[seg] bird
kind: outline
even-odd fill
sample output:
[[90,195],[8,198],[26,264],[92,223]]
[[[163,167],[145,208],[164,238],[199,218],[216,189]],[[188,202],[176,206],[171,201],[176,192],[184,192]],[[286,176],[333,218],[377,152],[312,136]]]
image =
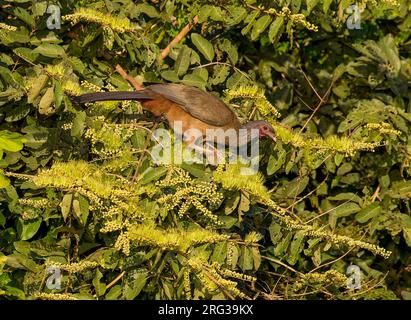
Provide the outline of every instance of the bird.
[[[144,109],[150,112],[156,117],[161,118],[165,118],[171,127],[176,128],[175,124],[179,121],[182,132],[187,132],[191,129],[197,130],[203,137],[207,137],[207,130],[216,130],[221,129],[225,132],[238,133],[239,136],[246,134],[246,142],[250,141],[249,134],[253,128],[258,130],[258,138],[268,137],[276,142],[276,136],[273,127],[265,120],[249,121],[242,125],[235,112],[228,107],[221,99],[210,93],[189,85],[169,83],[162,84],[155,84],[147,86],[138,91],[120,91],[88,93],[76,96],[72,96],[71,99],[75,104],[82,104],[91,102],[121,100],[134,100],[139,101]],[[187,144],[192,145],[195,149],[195,141],[199,138],[192,136],[185,140]]]

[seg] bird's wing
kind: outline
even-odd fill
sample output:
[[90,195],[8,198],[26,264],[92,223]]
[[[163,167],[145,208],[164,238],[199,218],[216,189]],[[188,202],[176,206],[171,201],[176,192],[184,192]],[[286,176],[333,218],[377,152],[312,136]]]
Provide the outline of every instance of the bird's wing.
[[237,118],[233,111],[222,101],[218,98],[211,94],[194,87],[178,84],[156,84],[147,87],[147,89],[159,94],[172,101],[180,105],[182,109],[189,113],[192,116],[208,124],[216,126],[223,126],[236,123]]

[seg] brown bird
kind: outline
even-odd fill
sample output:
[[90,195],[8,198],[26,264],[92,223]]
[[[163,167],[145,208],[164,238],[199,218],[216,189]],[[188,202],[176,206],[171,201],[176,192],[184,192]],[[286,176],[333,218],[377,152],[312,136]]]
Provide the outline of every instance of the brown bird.
[[[226,144],[230,144],[231,148],[244,145],[252,139],[251,129],[257,129],[259,138],[268,137],[276,141],[274,130],[267,121],[250,121],[242,126],[236,115],[222,100],[211,94],[194,87],[178,84],[155,84],[138,91],[125,91],[88,93],[71,98],[76,103],[82,103],[113,100],[136,100],[140,102],[145,110],[149,111],[157,117],[164,117],[175,131],[180,130],[185,141],[191,148],[207,154],[211,154],[212,158],[207,157],[213,164],[220,163],[223,154],[213,146],[214,142]],[[201,136],[205,138],[205,147],[196,144]],[[212,132],[211,138],[207,133]],[[196,134],[191,129],[195,129]]]
[[[258,129],[259,137],[271,137],[275,142],[276,138],[272,126],[265,121],[250,121],[242,126],[237,116],[222,100],[211,94],[194,87],[178,84],[155,84],[146,87],[139,91],[126,91],[89,93],[77,96],[71,98],[76,103],[84,103],[100,101],[117,100],[138,100],[142,105],[143,109],[147,110],[158,117],[165,117],[170,125],[174,128],[174,124],[180,120],[183,133],[190,129],[198,129],[205,137],[207,129],[222,129],[237,133],[242,132],[250,132],[250,129]],[[187,144],[193,144],[197,138],[186,140]]]

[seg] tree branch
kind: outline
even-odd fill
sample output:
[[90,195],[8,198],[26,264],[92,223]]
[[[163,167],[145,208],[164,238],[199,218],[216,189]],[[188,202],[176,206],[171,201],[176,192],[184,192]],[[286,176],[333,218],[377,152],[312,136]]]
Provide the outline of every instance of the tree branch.
[[142,85],[133,77],[126,73],[124,69],[118,64],[117,63],[115,70],[120,74],[122,78],[131,83],[136,90],[137,91],[141,90],[142,89]]
[[166,48],[162,50],[161,55],[162,59],[165,59],[168,55],[170,51],[173,46],[181,41],[192,28],[194,26],[198,23],[199,16],[195,16],[191,22],[185,26],[175,38],[170,42]]

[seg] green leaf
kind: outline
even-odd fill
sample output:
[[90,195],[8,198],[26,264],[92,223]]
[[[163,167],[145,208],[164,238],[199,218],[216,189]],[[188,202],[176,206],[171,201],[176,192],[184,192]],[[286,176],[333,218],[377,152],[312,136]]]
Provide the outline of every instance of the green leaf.
[[16,7],[14,10],[14,14],[19,18],[26,23],[31,27],[34,28],[36,23],[35,22],[34,17],[26,10],[20,7]]
[[317,4],[318,4],[319,0],[306,0],[307,5],[307,9],[309,13],[310,12],[314,9]]
[[402,290],[401,293],[401,297],[405,300],[411,300],[411,290],[409,289],[405,289],[407,290]]
[[86,224],[89,213],[89,205],[88,201],[84,196],[80,195],[79,194],[78,199],[73,199],[72,204],[73,211],[77,219],[82,225]]
[[244,247],[241,250],[241,254],[239,258],[239,264],[240,268],[244,271],[252,270],[254,266],[254,263],[252,251],[250,248]]
[[0,42],[2,42],[7,45],[11,44],[12,43],[27,43],[30,41],[30,37],[28,32],[26,28],[21,28],[18,30],[14,31],[10,31],[6,33],[0,33]]
[[411,228],[403,228],[403,235],[407,245],[411,248]]
[[328,200],[343,201],[347,201],[360,203],[363,200],[359,196],[353,193],[349,192],[342,192],[344,193],[340,193],[334,196],[328,197]]
[[241,32],[242,35],[245,35],[250,31],[254,24],[257,17],[259,16],[260,12],[257,10],[254,11],[248,15],[246,21],[248,20],[248,22],[247,26],[242,29]]
[[104,295],[107,287],[105,283],[101,282],[100,281],[103,276],[103,275],[97,268],[95,276],[92,281],[94,287],[97,295],[99,297]]
[[209,62],[213,61],[215,54],[214,48],[213,47],[211,43],[199,34],[195,33],[194,33],[192,34],[191,35],[191,39],[193,43],[196,47]]
[[8,111],[7,110],[7,115],[5,119],[8,122],[15,122],[23,119],[29,114],[31,110],[29,105],[25,104],[20,104],[14,108]]
[[291,265],[295,265],[297,261],[301,251],[304,249],[304,243],[305,235],[304,231],[299,231],[297,232],[296,232],[292,241],[290,245],[289,251],[290,251],[288,256],[287,257],[287,262]]
[[81,222],[82,214],[80,206],[80,203],[78,199],[73,199],[72,204],[73,212],[75,217]]
[[184,44],[180,50],[175,63],[174,68],[175,72],[176,70],[177,76],[181,76],[185,74],[187,71],[190,64],[190,54],[191,50],[186,46]]
[[292,2],[291,0],[291,5],[292,13],[295,14],[299,12],[301,8],[301,2],[303,1],[299,0],[293,0]]
[[11,267],[13,268],[24,269],[34,272],[34,273],[39,272],[40,268],[36,263],[36,262],[25,255],[17,252],[14,252],[14,253],[8,256],[7,255],[7,259],[6,264]]
[[206,82],[207,82],[209,75],[208,70],[205,68],[197,68],[193,70],[192,74],[201,78]]
[[392,183],[392,187],[389,189],[388,194],[393,198],[406,199],[410,198],[411,194],[411,180],[407,181],[396,181]]
[[268,32],[268,36],[271,43],[273,43],[277,42],[284,30],[285,29],[284,24],[284,17],[276,17],[274,21],[271,24]]
[[237,63],[238,59],[238,52],[236,47],[227,39],[223,39],[223,40],[219,45],[219,49],[227,53],[229,59],[232,64],[234,65]]
[[323,0],[323,12],[326,13],[328,12],[330,6],[333,1],[334,0]]
[[261,257],[259,249],[255,247],[252,247],[252,252],[254,267],[255,270],[258,270],[261,264]]
[[[6,219],[2,213],[0,211],[0,227],[4,227],[5,223],[6,223]],[[1,259],[1,252],[0,254],[0,261]],[[0,263],[1,265],[1,261]]]
[[293,232],[288,232],[286,236],[285,237],[283,236],[282,240],[277,245],[274,250],[274,255],[276,256],[280,256],[284,254],[288,247],[293,237]]
[[55,44],[45,43],[40,45],[32,51],[34,52],[32,53],[40,54],[47,57],[51,57],[53,58],[65,56],[65,50],[60,46]]
[[12,297],[15,297],[20,300],[25,300],[25,293],[21,289],[11,286],[4,286],[3,289],[5,290],[5,294]]
[[329,223],[333,230],[336,226],[338,218],[345,217],[349,216],[360,211],[361,209],[358,204],[350,202],[346,203],[344,203],[341,205],[333,209],[329,214]]
[[180,167],[187,171],[192,175],[196,177],[201,178],[205,176],[205,167],[203,164],[191,163],[187,163],[183,162]]
[[28,103],[33,103],[34,99],[40,94],[40,92],[42,89],[46,84],[48,80],[49,79],[47,75],[46,75],[43,74],[38,77],[37,78],[33,85],[30,89],[27,96],[28,96]]
[[108,300],[118,300],[118,299],[121,294],[121,287],[120,285],[116,285],[112,287],[109,292],[105,295],[105,299]]
[[26,221],[20,218],[18,220],[18,229],[20,237],[20,240],[28,240],[30,239],[36,234],[40,227],[42,221],[41,217],[34,220],[30,220]]
[[283,236],[283,233],[280,231],[282,230],[281,225],[273,221],[272,222],[270,225],[268,231],[269,229],[270,238],[273,244],[276,245],[280,241]]
[[361,209],[358,204],[350,202],[348,203],[344,203],[336,208],[335,209],[333,212],[333,215],[334,213],[336,217],[345,217],[357,212],[359,212]]
[[39,113],[44,115],[48,115],[54,112],[55,110],[52,106],[53,103],[55,98],[54,91],[54,87],[49,87],[46,91],[45,93],[40,100],[38,108]]
[[54,87],[54,95],[55,107],[57,110],[60,106],[63,99],[64,95],[63,89],[61,83],[58,81],[56,81]]
[[293,179],[292,181],[286,183],[277,191],[276,196],[291,198],[294,198],[304,191],[307,186],[309,181],[309,177],[305,176],[306,177]]
[[77,111],[75,118],[74,117],[73,123],[70,134],[71,134],[72,137],[80,138],[83,133],[85,127],[86,113],[85,111],[79,111],[78,113]]
[[240,196],[238,192],[236,191],[226,195],[224,204],[225,204],[224,208],[224,212],[227,216],[228,215],[234,212],[234,211],[237,207],[240,201]]
[[270,15],[266,14],[268,15],[264,15],[257,20],[254,25],[251,35],[251,40],[256,41],[254,40],[258,39],[259,35],[265,31],[265,30],[269,25],[272,19]]
[[35,17],[36,16],[42,16],[46,12],[48,5],[47,1],[39,1],[32,4],[32,11]]
[[228,266],[232,268],[230,269],[235,269],[237,265],[239,257],[240,250],[239,250],[238,246],[230,242],[228,242],[227,245],[227,252],[231,253],[230,254],[231,260],[231,265]]
[[236,72],[226,80],[226,87],[232,89],[230,88],[235,88],[241,85],[248,83],[248,81],[246,77],[242,74],[238,72]]
[[175,83],[180,81],[179,77],[178,76],[176,71],[174,70],[166,70],[161,73],[162,78],[163,78],[168,81]]
[[356,214],[355,219],[360,223],[365,223],[371,219],[381,214],[382,210],[381,206],[377,203],[373,203]]
[[64,195],[62,200],[59,206],[60,206],[62,214],[64,221],[66,221],[68,217],[71,210],[72,201],[73,197],[73,194],[69,193]]
[[139,12],[145,13],[147,15],[151,18],[154,18],[159,17],[159,14],[154,6],[150,5],[146,3],[141,3],[136,6],[136,10]]
[[226,259],[227,253],[227,246],[226,242],[219,242],[221,243],[217,243],[214,247],[213,253],[211,257],[211,259],[213,262],[217,262],[220,264],[224,264]]
[[27,141],[26,140],[21,134],[4,130],[5,131],[0,131],[0,148],[7,151],[16,152],[20,151],[23,147],[23,142]]
[[3,188],[8,187],[6,186],[10,185],[10,181],[0,170],[0,189]]
[[147,273],[137,273],[134,279],[131,283],[126,285],[124,289],[124,297],[128,300],[132,300],[138,296],[141,291],[144,287],[147,281]]
[[207,5],[203,5],[205,6],[202,6],[198,14],[199,18],[199,23],[203,23],[203,22],[207,21],[208,18],[211,18],[211,20],[218,21],[224,21],[224,16],[227,13],[220,8],[215,6]]
[[82,213],[82,223],[85,225],[87,221],[89,214],[89,202],[87,198],[81,195],[79,195],[80,208]]
[[229,74],[230,69],[229,66],[225,65],[215,65],[213,68],[213,79],[212,77],[211,82],[214,86],[215,85],[219,84],[225,81]]
[[339,167],[337,171],[337,175],[341,175],[340,176],[344,175],[349,172],[353,169],[353,167],[351,163],[345,162],[347,163],[344,163]]
[[144,172],[140,177],[139,183],[142,185],[146,184],[152,181],[157,180],[166,174],[166,173],[168,169],[164,167],[151,167],[144,171]]
[[227,25],[230,26],[236,25],[242,22],[243,22],[247,15],[247,11],[244,7],[240,6],[232,6],[228,11],[229,15],[230,13],[230,18],[227,22]]
[[282,147],[278,147],[280,148],[277,154],[274,154],[270,155],[267,167],[267,175],[271,175],[278,171],[283,165],[285,162],[287,153]]
[[182,83],[190,86],[194,86],[200,88],[204,90],[206,85],[206,83],[203,78],[194,74],[187,74],[187,76],[186,74],[181,82],[183,82]]

